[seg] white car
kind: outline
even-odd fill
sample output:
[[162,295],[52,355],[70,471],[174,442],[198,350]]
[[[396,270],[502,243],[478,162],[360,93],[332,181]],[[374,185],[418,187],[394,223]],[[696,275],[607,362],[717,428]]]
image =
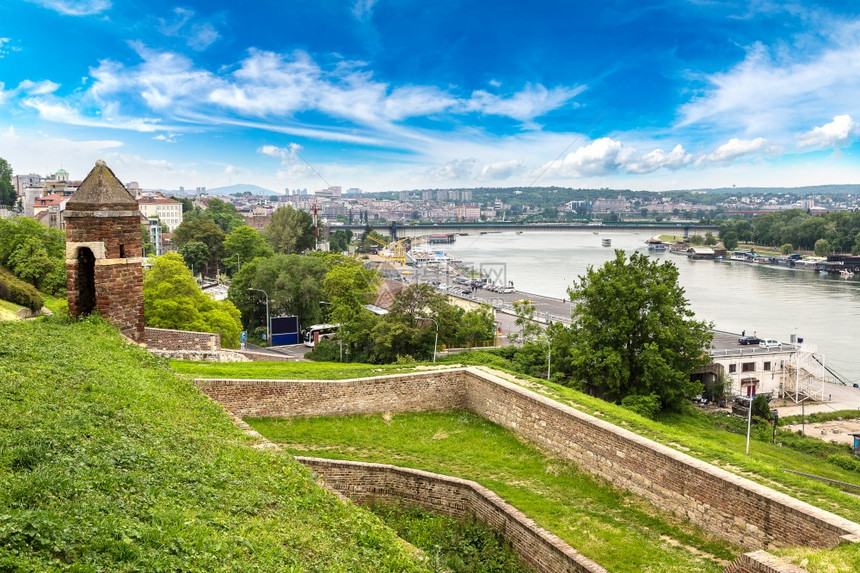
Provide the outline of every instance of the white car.
[[780,341],[773,339],[764,339],[759,342],[759,346],[763,348],[778,348],[782,346],[782,344]]

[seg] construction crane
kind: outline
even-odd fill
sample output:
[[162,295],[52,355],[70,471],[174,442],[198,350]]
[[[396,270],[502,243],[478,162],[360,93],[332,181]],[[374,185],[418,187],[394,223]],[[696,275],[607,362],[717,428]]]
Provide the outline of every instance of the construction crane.
[[368,235],[368,238],[382,246],[383,250],[379,251],[379,255],[389,261],[398,262],[405,265],[407,262],[407,250],[405,244],[409,239],[405,238],[387,243],[380,239],[372,235]]

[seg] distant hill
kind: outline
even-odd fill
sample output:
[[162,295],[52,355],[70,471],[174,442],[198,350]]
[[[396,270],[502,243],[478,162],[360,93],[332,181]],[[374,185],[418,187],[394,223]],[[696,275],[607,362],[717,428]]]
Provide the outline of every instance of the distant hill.
[[215,188],[209,188],[206,190],[208,195],[225,195],[242,194],[249,192],[254,195],[268,196],[275,195],[280,195],[284,193],[274,191],[258,186],[251,184],[236,184],[228,186]]

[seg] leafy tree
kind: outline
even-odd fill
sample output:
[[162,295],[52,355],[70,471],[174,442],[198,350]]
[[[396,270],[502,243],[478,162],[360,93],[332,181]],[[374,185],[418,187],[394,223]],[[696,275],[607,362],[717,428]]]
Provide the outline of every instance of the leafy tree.
[[700,392],[702,386],[689,378],[692,372],[709,361],[706,349],[711,339],[710,324],[694,320],[682,287],[678,283],[678,269],[670,262],[659,263],[640,253],[635,253],[628,259],[623,251],[617,250],[615,259],[607,262],[599,269],[590,268],[568,292],[575,305],[573,330],[572,367],[575,376],[618,400],[630,395],[656,396],[663,408],[679,408],[690,397]]
[[330,250],[336,252],[343,252],[348,250],[353,234],[351,229],[338,229],[330,235],[329,240]]
[[493,316],[488,307],[482,307],[467,311],[460,317],[454,343],[458,346],[464,346],[468,347],[493,339],[495,334],[495,322]]
[[292,254],[299,253],[315,248],[315,239],[312,215],[288,205],[277,209],[272,215],[270,223],[263,229],[263,234],[276,254]]
[[16,192],[12,183],[12,166],[4,159],[0,157],[0,205],[5,205],[11,207],[15,204],[17,196]]
[[63,231],[44,226],[36,220],[24,217],[8,219],[0,219],[0,265],[6,266],[18,277],[51,294],[61,294],[65,289],[66,284],[65,267],[65,241]]
[[147,326],[202,332],[215,332],[221,334],[221,342],[224,347],[238,348],[241,329],[240,313],[230,301],[215,301],[202,292],[180,255],[176,253],[169,253],[154,259],[153,267],[144,271],[144,307]]
[[729,230],[725,231],[721,231],[720,234],[724,247],[728,250],[733,250],[737,248],[739,242],[737,233],[733,230]]
[[226,233],[230,233],[235,229],[246,224],[234,205],[217,198],[213,198],[209,200],[206,210],[202,214],[203,218],[214,223]]
[[183,214],[193,210],[194,207],[192,199],[185,197],[181,198],[174,196],[169,197],[174,200],[179,201],[182,205],[182,210]]
[[822,238],[815,241],[814,246],[814,252],[816,256],[823,257],[827,256],[830,252],[830,245],[827,240]]
[[181,250],[184,245],[193,241],[204,243],[209,250],[209,259],[207,262],[207,275],[209,265],[217,265],[222,258],[224,253],[224,248],[223,244],[226,236],[223,230],[213,222],[198,218],[185,221],[176,228],[173,234],[173,240],[176,247]]
[[711,231],[707,231],[704,238],[704,245],[709,246],[711,246],[716,245],[717,241],[712,232]]
[[793,253],[794,249],[791,243],[786,243],[782,245],[781,244],[780,251],[782,255],[789,255]]
[[141,241],[142,249],[143,253],[148,253],[151,255],[155,255],[155,246],[152,241],[148,223],[147,225],[142,223],[141,226]]
[[769,404],[765,395],[760,393],[753,398],[751,406],[752,408],[752,416],[759,419],[770,420],[772,417]]
[[518,333],[513,333],[508,337],[514,342],[521,342],[525,343],[535,340],[542,334],[543,330],[541,326],[536,320],[536,306],[534,302],[526,299],[513,301],[513,308],[516,315],[515,324],[519,329]]
[[226,236],[224,243],[225,257],[223,261],[224,266],[228,273],[234,274],[242,264],[246,264],[258,257],[268,257],[274,254],[272,250],[261,233],[246,224],[237,227]]
[[197,272],[202,272],[207,262],[210,258],[209,248],[203,243],[199,241],[190,241],[181,247],[179,251],[187,266],[191,269],[193,274]]
[[12,252],[7,262],[10,269],[16,276],[40,288],[43,281],[53,269],[54,265],[45,248],[36,237],[28,237]]

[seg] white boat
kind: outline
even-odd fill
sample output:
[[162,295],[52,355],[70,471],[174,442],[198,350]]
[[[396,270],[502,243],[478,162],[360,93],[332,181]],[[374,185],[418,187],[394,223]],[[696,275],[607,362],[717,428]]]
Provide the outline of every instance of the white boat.
[[611,239],[605,238],[603,239],[602,240],[602,246],[607,247],[611,247]]
[[854,276],[854,274],[851,270],[843,269],[845,270],[840,270],[840,276],[843,278],[849,278]]

